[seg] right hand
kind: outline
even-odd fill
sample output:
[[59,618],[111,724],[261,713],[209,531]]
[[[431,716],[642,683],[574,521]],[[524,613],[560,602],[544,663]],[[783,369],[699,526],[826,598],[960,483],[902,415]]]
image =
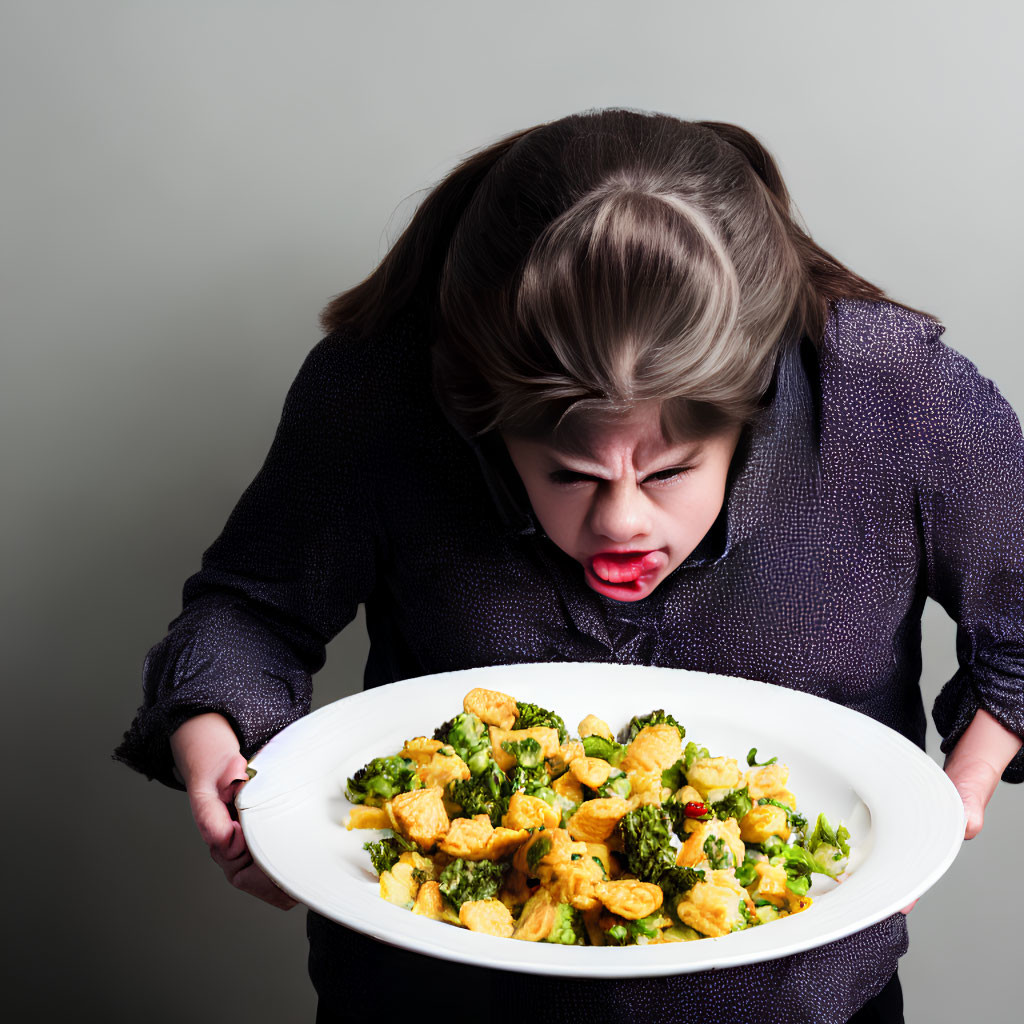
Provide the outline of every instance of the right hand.
[[170,736],[170,744],[176,765],[188,792],[192,814],[199,831],[213,858],[232,885],[282,910],[290,909],[298,903],[282,890],[254,863],[245,843],[240,823],[231,814],[237,790],[248,780],[246,759],[241,755],[237,736],[226,718],[218,713],[203,713],[187,720]]

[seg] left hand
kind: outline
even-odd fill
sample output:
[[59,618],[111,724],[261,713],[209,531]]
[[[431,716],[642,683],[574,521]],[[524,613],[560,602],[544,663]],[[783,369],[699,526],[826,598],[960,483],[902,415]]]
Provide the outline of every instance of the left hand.
[[[989,713],[981,709],[946,760],[944,769],[962,799],[966,816],[964,839],[969,840],[977,836],[983,828],[985,809],[995,790],[1003,770],[1020,747],[1019,738],[997,722]],[[914,907],[916,900],[902,910],[905,915]]]

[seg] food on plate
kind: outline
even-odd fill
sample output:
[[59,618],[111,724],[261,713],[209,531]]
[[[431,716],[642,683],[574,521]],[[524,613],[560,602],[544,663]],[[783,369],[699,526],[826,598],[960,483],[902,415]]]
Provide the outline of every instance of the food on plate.
[[663,709],[632,718],[616,739],[606,722],[590,713],[579,724],[580,738],[571,737],[557,713],[478,686],[465,695],[463,710],[428,736],[410,737],[398,753],[376,757],[347,781],[346,793],[353,805],[346,827],[384,829],[383,838],[365,844],[384,899],[424,917],[494,936],[569,945],[643,945],[717,937],[773,922],[809,908],[812,874],[841,878],[850,855],[849,832],[820,815],[811,829],[789,787],[789,769],[775,757],[759,762],[755,747],[742,762],[687,740],[685,727]]

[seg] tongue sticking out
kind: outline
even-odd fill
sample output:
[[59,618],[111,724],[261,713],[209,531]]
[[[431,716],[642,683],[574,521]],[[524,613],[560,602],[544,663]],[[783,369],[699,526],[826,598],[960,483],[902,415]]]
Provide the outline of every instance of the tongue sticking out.
[[651,567],[647,560],[649,556],[644,554],[620,556],[599,555],[594,557],[592,561],[593,573],[607,582],[616,583],[631,582],[637,580],[644,572],[649,571]]

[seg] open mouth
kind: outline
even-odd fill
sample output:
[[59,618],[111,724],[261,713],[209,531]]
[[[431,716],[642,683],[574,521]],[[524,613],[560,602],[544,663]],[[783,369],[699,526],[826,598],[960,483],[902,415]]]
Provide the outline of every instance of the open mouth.
[[589,568],[594,577],[606,585],[624,585],[635,584],[642,576],[655,570],[660,567],[661,557],[660,552],[644,551],[636,552],[607,552],[596,555],[591,559]]

